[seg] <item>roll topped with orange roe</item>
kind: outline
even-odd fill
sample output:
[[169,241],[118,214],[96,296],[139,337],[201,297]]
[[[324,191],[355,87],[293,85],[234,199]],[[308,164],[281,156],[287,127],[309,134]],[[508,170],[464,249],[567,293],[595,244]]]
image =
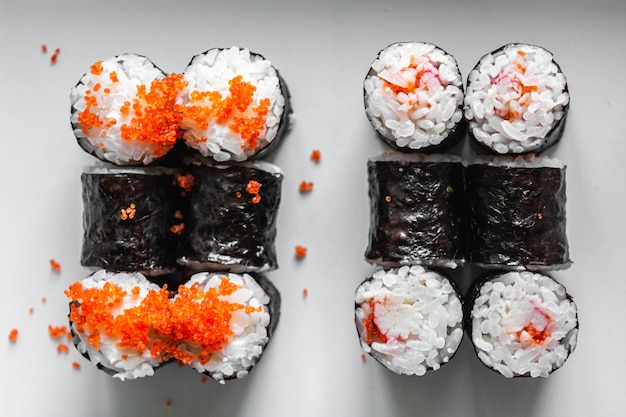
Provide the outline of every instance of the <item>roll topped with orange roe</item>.
[[167,75],[153,64],[148,58],[138,55],[128,53],[93,63],[70,93],[71,109],[71,122],[76,138],[83,149],[101,159],[119,165],[147,165],[165,155],[181,136],[180,124],[181,114],[181,100],[179,94],[185,82],[181,74]]
[[215,48],[195,56],[183,73],[187,86],[181,94],[184,102],[182,123],[183,139],[188,146],[197,150],[205,157],[209,157],[218,162],[247,160],[267,151],[270,146],[277,143],[287,128],[289,113],[288,95],[285,84],[269,60],[244,48],[234,46],[226,49]]
[[151,283],[141,273],[118,273],[101,270],[71,285],[64,293],[70,301],[70,325],[76,349],[100,369],[122,380],[151,376],[161,364],[172,361],[188,365],[222,383],[227,380],[245,378],[260,359],[277,325],[280,314],[280,293],[265,277],[245,274],[200,273],[193,276],[175,291]]

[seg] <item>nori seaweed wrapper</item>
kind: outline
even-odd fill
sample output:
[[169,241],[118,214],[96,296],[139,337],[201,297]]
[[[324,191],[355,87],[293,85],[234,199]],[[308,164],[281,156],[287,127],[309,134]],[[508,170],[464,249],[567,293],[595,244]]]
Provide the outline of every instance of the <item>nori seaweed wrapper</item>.
[[393,157],[371,158],[368,163],[370,214],[369,244],[365,254],[367,259],[385,267],[417,263],[432,266],[449,267],[453,268],[465,262],[465,229],[464,167],[462,162],[453,158],[437,157]]
[[[275,245],[277,215],[281,197],[282,174],[275,168],[268,170],[261,168],[263,164],[249,164],[211,166],[203,164],[190,166],[190,172],[194,178],[194,184],[186,197],[183,212],[185,229],[180,242],[178,263],[195,270],[205,270],[243,272],[263,271],[272,270],[278,267]],[[250,180],[261,184],[257,194],[250,193],[247,189]]]
[[[103,268],[113,271],[141,272],[147,275],[156,275],[173,271],[176,266],[176,249],[178,236],[169,229],[180,221],[174,218],[179,206],[180,189],[176,186],[174,174],[166,171],[154,171],[148,175],[147,170],[98,172],[93,172],[81,174],[84,209],[83,214],[83,223],[84,231],[81,260],[83,266]],[[128,211],[134,205],[134,212],[132,217]],[[123,210],[128,212],[125,216]]]
[[566,203],[565,168],[549,167],[521,167],[475,164],[468,167],[466,171],[466,183],[470,216],[469,256],[472,262],[487,266],[508,269],[558,269],[567,267],[570,263],[568,243],[566,233]]

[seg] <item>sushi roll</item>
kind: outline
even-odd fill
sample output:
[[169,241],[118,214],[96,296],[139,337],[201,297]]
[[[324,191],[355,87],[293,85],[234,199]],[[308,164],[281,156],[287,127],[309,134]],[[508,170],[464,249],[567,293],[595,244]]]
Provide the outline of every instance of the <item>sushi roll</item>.
[[562,366],[576,347],[578,332],[577,306],[564,287],[548,276],[528,271],[511,271],[505,273],[489,276],[479,281],[469,294],[466,328],[478,357],[486,366],[508,378],[517,377],[546,377]]
[[284,82],[269,60],[246,49],[233,46],[227,49],[214,48],[195,56],[184,71],[184,78],[188,85],[181,94],[184,104],[182,122],[183,136],[186,144],[204,156],[211,158],[218,162],[232,161],[239,162],[265,154],[278,143],[288,127],[290,108],[288,91]]
[[363,349],[389,370],[402,375],[423,375],[429,370],[437,370],[453,357],[463,337],[463,308],[460,294],[451,281],[443,275],[414,264],[395,269],[377,271],[357,288],[355,298],[355,320],[360,343]]
[[102,166],[87,169],[81,176],[83,205],[83,238],[81,256],[81,265],[99,269],[103,268],[115,271],[142,272],[147,275],[160,275],[170,272],[176,268],[176,251],[182,222],[179,201],[181,190],[177,183],[178,171],[161,168],[114,168]]
[[566,231],[566,166],[555,158],[529,156],[523,157],[495,157],[478,159],[466,168],[466,182],[469,210],[469,255],[472,262],[488,268],[544,270],[563,269],[570,266],[569,248]]
[[202,271],[258,272],[272,270],[278,267],[275,244],[276,234],[276,222],[281,196],[281,187],[283,175],[279,168],[271,164],[262,162],[251,162],[235,165],[211,165],[195,162],[188,166],[193,183],[186,196],[182,212],[185,228],[181,238],[178,254],[178,263],[193,270]]
[[128,53],[93,63],[89,70],[71,90],[70,96],[71,106],[71,125],[80,146],[87,152],[102,160],[119,165],[148,165],[166,154],[181,136],[180,124],[181,112],[179,92],[185,83],[181,74],[166,75],[146,57]]
[[70,302],[70,327],[73,337],[72,341],[78,351],[100,369],[116,378],[123,380],[152,376],[154,372],[163,362],[165,352],[160,348],[163,344],[158,334],[156,320],[169,321],[169,292],[151,283],[141,273],[116,273],[104,270],[100,270],[88,277],[71,285],[65,292]]
[[280,295],[274,286],[265,278],[261,276],[254,278],[247,274],[222,274],[205,272],[193,275],[187,283],[179,288],[177,296],[172,300],[172,320],[176,325],[177,331],[172,333],[168,344],[173,350],[169,353],[172,357],[223,384],[228,380],[240,379],[246,377],[260,359],[277,325],[280,313]]
[[367,166],[369,183],[370,215],[369,241],[365,256],[367,260],[384,267],[396,267],[403,264],[417,264],[453,268],[465,263],[466,255],[465,230],[464,163],[460,158],[450,155],[439,155],[388,153],[370,159]]
[[542,151],[557,142],[562,135],[570,99],[566,78],[550,52],[538,46],[517,43],[506,45],[482,57],[473,70],[469,73],[464,104],[464,115],[469,124],[469,130],[475,141],[490,152],[500,154],[518,154]]
[[372,64],[363,84],[366,115],[379,136],[393,148],[407,152],[419,150],[423,152],[440,151],[451,146],[465,133],[461,126],[463,119],[463,82],[456,60],[452,56],[433,44],[418,42],[402,42],[392,44],[381,51]]

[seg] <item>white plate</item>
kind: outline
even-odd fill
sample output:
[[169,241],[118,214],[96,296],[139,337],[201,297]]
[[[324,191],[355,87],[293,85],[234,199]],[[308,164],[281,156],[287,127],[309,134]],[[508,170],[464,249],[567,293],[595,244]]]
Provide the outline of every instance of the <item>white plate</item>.
[[[621,415],[626,408],[621,381],[626,371],[624,324],[626,308],[624,192],[626,176],[625,76],[626,3],[622,1],[557,0],[452,2],[379,1],[255,2],[248,8],[236,1],[152,2],[110,1],[2,1],[0,24],[0,121],[2,140],[1,169],[0,268],[5,296],[0,308],[0,407],[3,415],[54,416],[179,415],[365,416],[369,415],[488,416],[515,415],[556,416]],[[353,322],[353,292],[372,267],[363,260],[369,223],[365,160],[386,149],[368,123],[362,104],[362,81],[378,51],[391,43],[404,40],[431,41],[456,57],[464,78],[482,55],[510,42],[535,43],[552,51],[567,77],[572,101],[563,140],[548,152],[568,164],[568,235],[574,265],[553,275],[565,285],[578,303],[581,330],[577,349],[561,369],[545,380],[505,379],[485,368],[475,356],[467,337],[451,363],[423,377],[403,377],[390,373],[369,357],[363,362]],[[144,54],[167,72],[181,72],[192,56],[211,47],[245,46],[271,60],[288,82],[295,112],[292,132],[270,159],[284,170],[283,200],[279,212],[277,245],[280,268],[269,275],[283,295],[282,319],[265,355],[248,379],[223,386],[211,381],[202,384],[200,374],[174,364],[143,380],[119,382],[90,366],[73,348],[68,354],[58,354],[47,326],[66,324],[68,308],[63,289],[88,273],[79,263],[82,230],[80,172],[95,161],[76,145],[69,123],[69,90],[94,61],[125,52]],[[313,193],[301,196],[297,187],[302,180],[315,182]],[[294,259],[294,245],[308,246],[308,255],[301,263]],[[313,148],[322,150],[322,161],[316,165],[308,159]],[[52,272],[48,262],[51,257],[62,263],[61,273]],[[472,271],[458,273],[463,288],[470,283]],[[17,343],[6,340],[12,327],[20,330]],[[49,60],[57,47],[61,49],[55,65]],[[74,360],[82,365],[80,372],[71,367]]]

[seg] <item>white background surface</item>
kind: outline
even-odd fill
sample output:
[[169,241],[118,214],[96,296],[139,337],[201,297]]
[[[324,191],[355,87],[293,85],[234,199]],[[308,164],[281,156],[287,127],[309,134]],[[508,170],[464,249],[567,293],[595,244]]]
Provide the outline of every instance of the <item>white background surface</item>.
[[[622,381],[626,371],[624,324],[626,320],[625,228],[626,132],[625,77],[626,1],[500,1],[457,2],[378,1],[252,2],[248,8],[236,1],[155,2],[105,1],[0,1],[0,196],[0,274],[4,296],[0,306],[0,409],[3,416],[185,416],[189,415],[296,416],[556,416],[625,415],[626,405]],[[47,325],[65,325],[68,308],[62,291],[88,272],[78,264],[82,233],[80,172],[95,161],[76,145],[69,123],[69,90],[94,61],[125,52],[144,54],[167,72],[181,72],[192,56],[213,47],[244,46],[269,58],[281,72],[290,87],[295,115],[292,131],[271,159],[285,171],[277,241],[280,269],[268,275],[283,294],[282,320],[261,362],[247,379],[223,386],[208,380],[204,385],[196,371],[170,364],[151,378],[120,383],[89,365],[73,348],[68,355],[56,354],[56,343],[48,335]],[[482,55],[509,42],[535,43],[551,50],[568,78],[571,103],[564,139],[547,153],[568,163],[568,231],[573,267],[553,275],[566,286],[579,306],[580,344],[563,367],[546,380],[507,380],[484,367],[475,356],[467,337],[450,364],[421,378],[393,375],[369,357],[363,362],[353,322],[353,294],[356,287],[373,269],[363,261],[369,223],[365,160],[385,149],[366,119],[362,102],[362,80],[378,51],[393,42],[410,40],[433,42],[457,58],[464,78]],[[297,243],[310,248],[303,262],[295,261],[292,250]],[[454,275],[465,289],[476,271],[466,269]],[[316,189],[308,196],[297,193],[302,180],[313,181]],[[322,162],[317,166],[308,159],[312,149],[322,150]],[[53,257],[63,265],[60,275],[51,271],[48,262]],[[19,340],[12,345],[6,338],[12,328],[19,328]],[[61,49],[56,66],[50,64],[49,58],[56,47]],[[79,372],[71,368],[73,360],[83,365]],[[47,44],[48,54],[41,53],[40,44]],[[454,151],[467,154],[466,144]]]

